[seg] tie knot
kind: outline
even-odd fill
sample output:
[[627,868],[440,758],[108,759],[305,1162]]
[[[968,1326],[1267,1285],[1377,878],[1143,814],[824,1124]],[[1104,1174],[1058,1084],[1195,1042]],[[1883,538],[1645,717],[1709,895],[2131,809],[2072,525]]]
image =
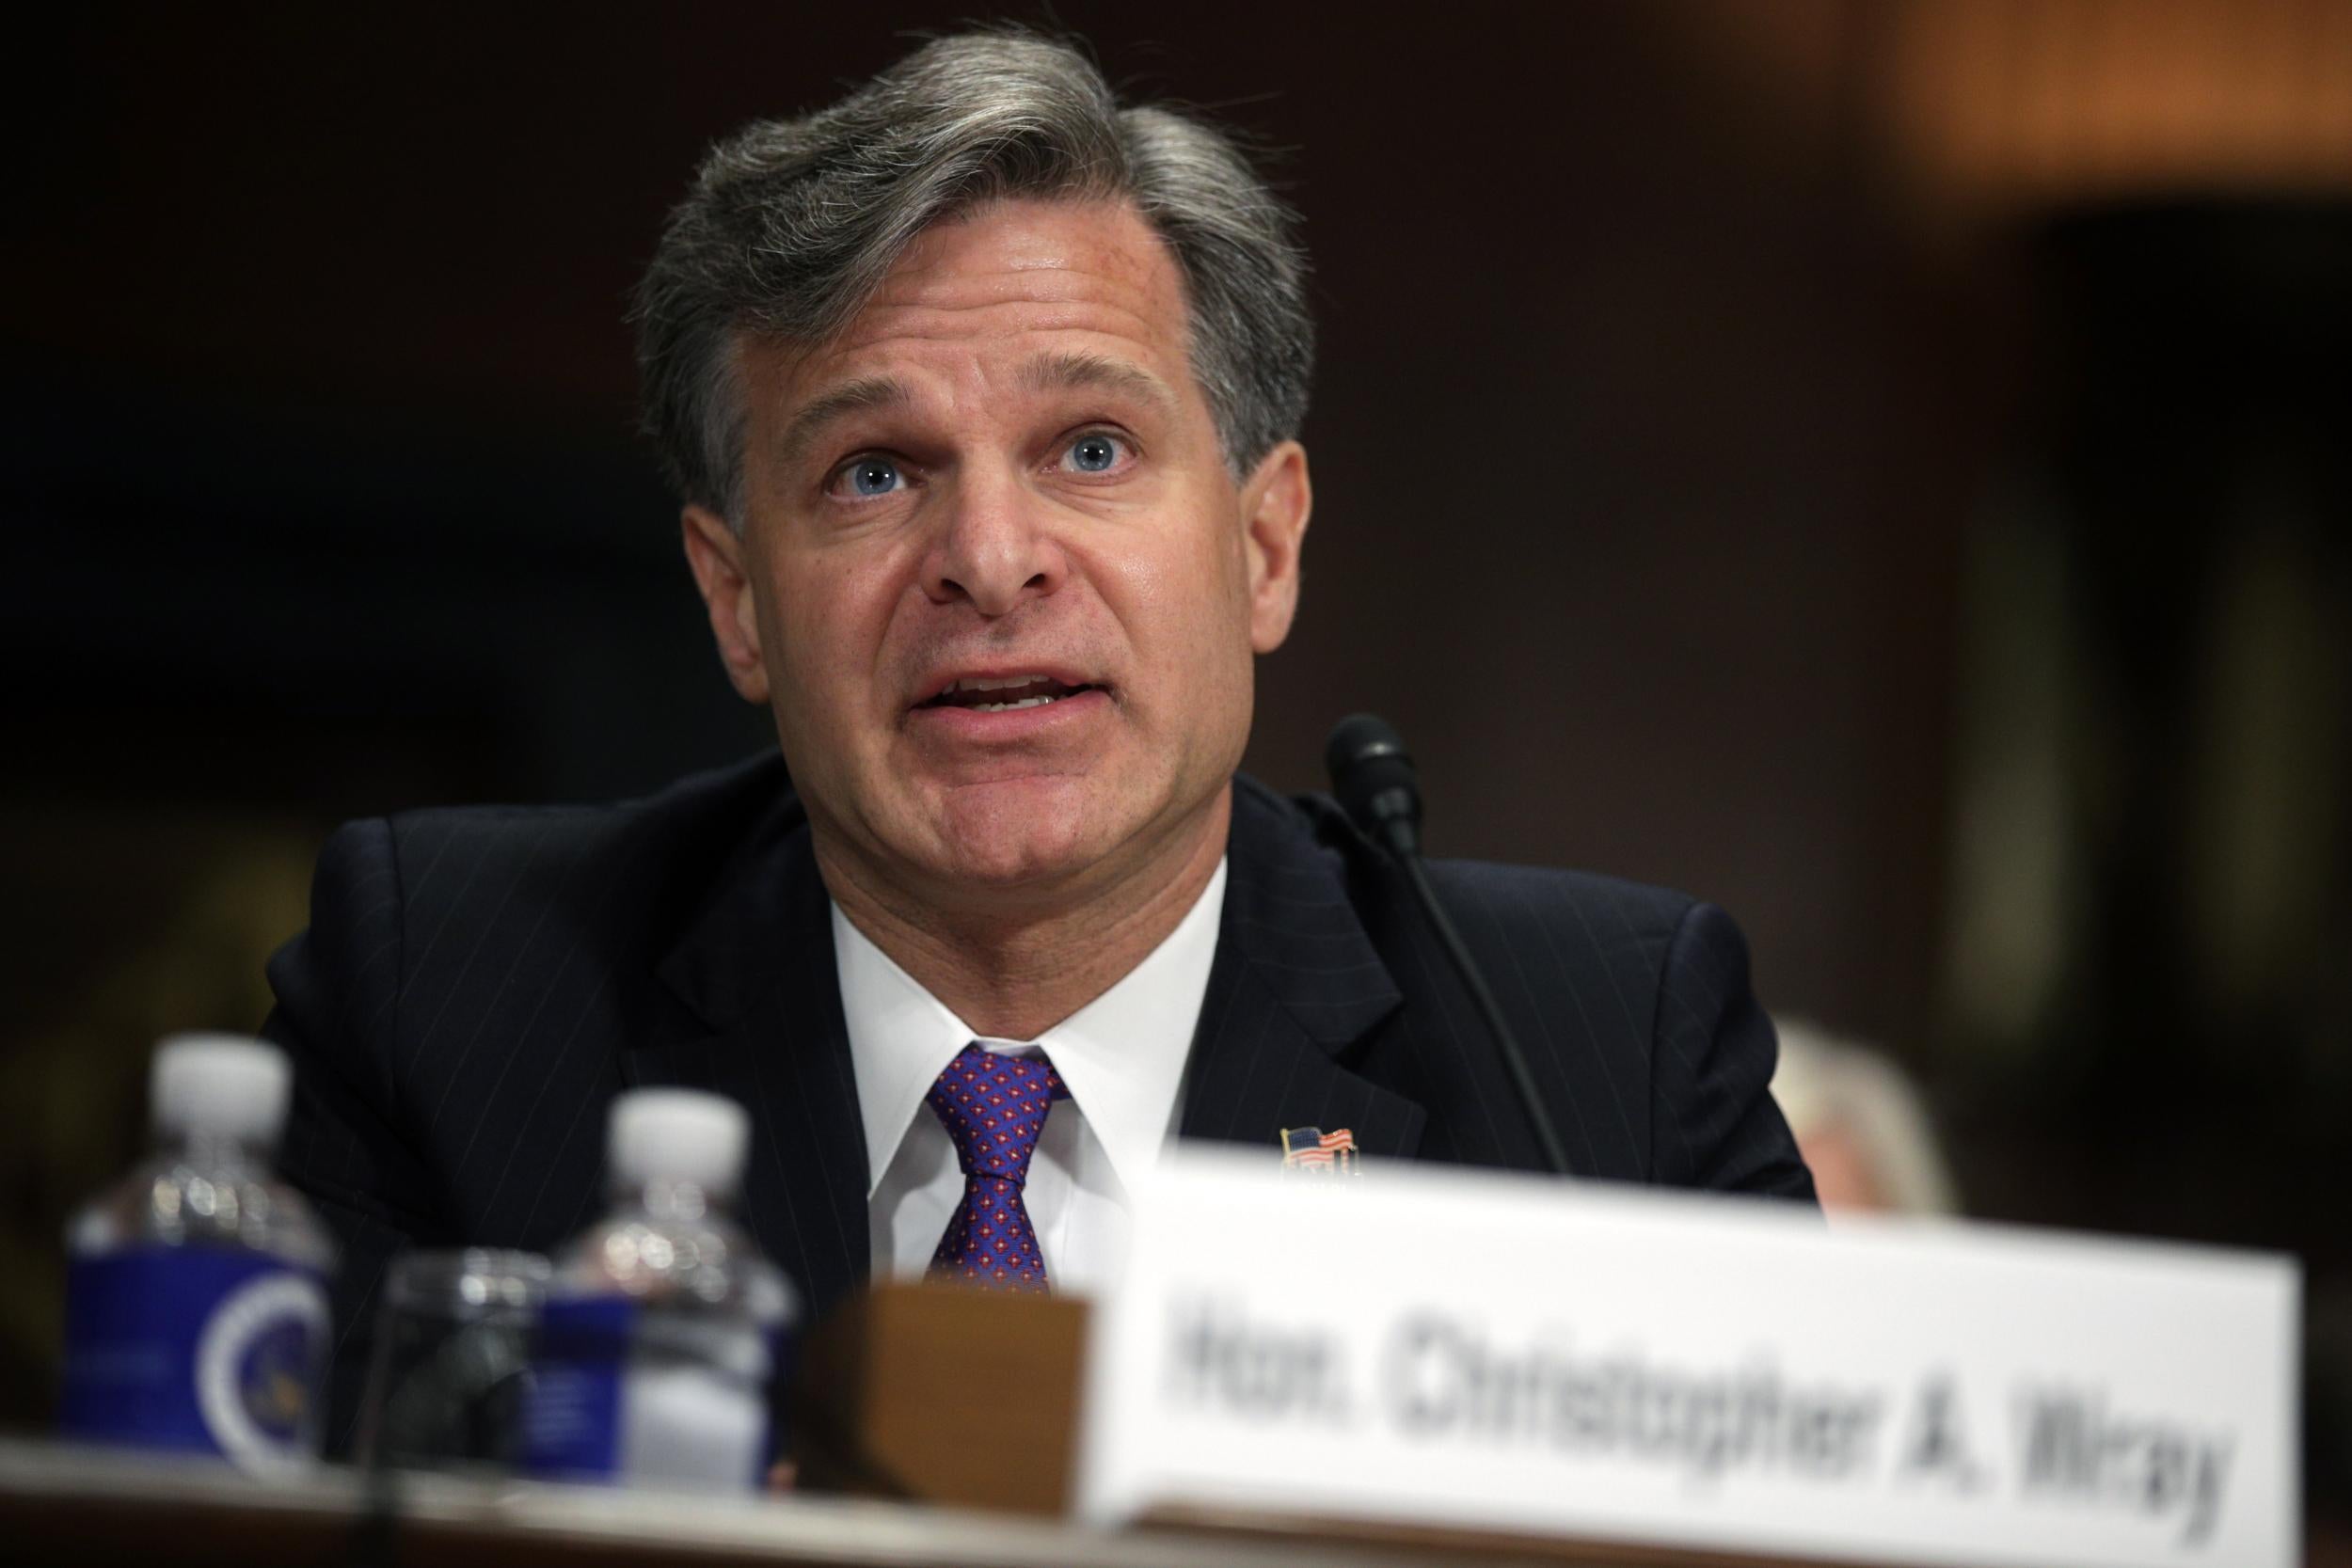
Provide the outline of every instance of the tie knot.
[[995,1055],[974,1044],[966,1046],[940,1074],[925,1098],[954,1143],[963,1175],[1024,1181],[1052,1103],[1069,1097],[1068,1090],[1044,1056],[1020,1057]]

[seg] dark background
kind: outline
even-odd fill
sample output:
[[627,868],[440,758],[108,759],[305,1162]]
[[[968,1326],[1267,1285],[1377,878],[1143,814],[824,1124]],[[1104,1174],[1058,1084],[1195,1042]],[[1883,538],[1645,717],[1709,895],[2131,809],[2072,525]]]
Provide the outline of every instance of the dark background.
[[[1767,1006],[1877,1042],[1924,1079],[1973,1212],[2002,1218],[2296,1250],[2310,1272],[2314,1369],[2344,1337],[2352,1055],[2352,662],[2346,366],[2352,359],[2352,7],[2330,0],[1861,0],[1377,8],[1204,4],[1166,10],[1073,3],[992,12],[1077,30],[1124,87],[1205,104],[1258,137],[1307,223],[1323,352],[1308,436],[1319,493],[1304,613],[1290,646],[1264,663],[1252,769],[1283,787],[1316,787],[1321,736],[1343,712],[1379,707],[1420,752],[1438,851],[1583,865],[1705,894],[1745,924]],[[720,679],[635,411],[624,296],[704,146],[747,119],[815,105],[977,5],[95,9],[35,35],[11,65],[9,197],[0,214],[0,639],[14,753],[0,798],[8,881],[0,1173],[27,1196],[7,1226],[0,1418],[40,1420],[54,1370],[56,1224],[135,1146],[145,1050],[166,1028],[259,1022],[261,958],[301,923],[309,857],[336,820],[433,801],[623,796],[771,742]]]

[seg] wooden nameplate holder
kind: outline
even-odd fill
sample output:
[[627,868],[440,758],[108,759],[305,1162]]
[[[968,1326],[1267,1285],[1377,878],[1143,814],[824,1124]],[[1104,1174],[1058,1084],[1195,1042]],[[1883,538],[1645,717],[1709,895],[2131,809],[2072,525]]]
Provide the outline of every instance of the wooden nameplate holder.
[[801,1486],[814,1490],[1054,1517],[1068,1513],[1088,1307],[1082,1300],[1031,1294],[986,1292],[938,1283],[884,1283],[850,1296],[805,1337],[792,1416],[793,1448]]

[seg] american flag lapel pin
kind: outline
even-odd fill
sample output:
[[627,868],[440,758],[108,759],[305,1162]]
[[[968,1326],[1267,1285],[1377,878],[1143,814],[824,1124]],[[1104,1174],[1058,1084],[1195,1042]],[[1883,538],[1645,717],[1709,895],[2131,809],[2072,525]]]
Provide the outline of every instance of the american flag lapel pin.
[[1320,1176],[1357,1174],[1357,1148],[1351,1130],[1343,1129],[1328,1132],[1313,1127],[1281,1130],[1282,1159],[1281,1167],[1285,1174],[1296,1173]]

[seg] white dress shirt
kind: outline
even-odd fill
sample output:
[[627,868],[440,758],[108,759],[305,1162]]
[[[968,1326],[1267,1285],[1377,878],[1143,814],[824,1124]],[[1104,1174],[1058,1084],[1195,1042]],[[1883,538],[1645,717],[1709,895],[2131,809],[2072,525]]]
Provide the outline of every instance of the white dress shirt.
[[1174,1134],[1187,1055],[1201,1009],[1220,927],[1226,868],[1222,860],[1195,905],[1162,943],[1108,990],[1031,1042],[981,1037],[857,930],[835,904],[832,913],[838,978],[869,1163],[868,1206],[874,1277],[914,1278],[924,1274],[965,1188],[952,1142],[924,1099],[939,1074],[968,1043],[1006,1055],[1046,1054],[1072,1097],[1051,1107],[1024,1193],[1052,1286],[1058,1291],[1096,1291],[1117,1277],[1127,1254],[1131,1193]]

